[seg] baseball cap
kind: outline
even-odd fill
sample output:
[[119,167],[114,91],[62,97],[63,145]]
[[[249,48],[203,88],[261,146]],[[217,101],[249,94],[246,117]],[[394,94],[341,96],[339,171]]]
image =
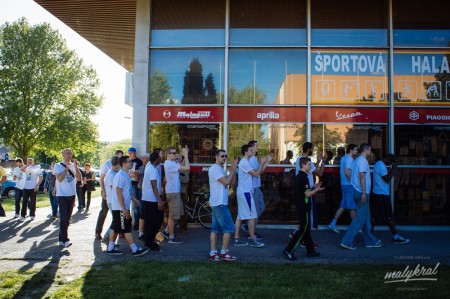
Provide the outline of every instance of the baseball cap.
[[136,152],[136,148],[132,147],[131,146],[128,150],[128,152]]

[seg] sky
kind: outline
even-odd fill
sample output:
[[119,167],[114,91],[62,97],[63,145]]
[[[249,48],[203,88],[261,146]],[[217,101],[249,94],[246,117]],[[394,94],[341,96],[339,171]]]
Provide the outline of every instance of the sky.
[[0,24],[7,22],[13,22],[23,17],[27,18],[29,23],[33,25],[45,22],[49,23],[51,27],[59,31],[66,41],[69,48],[75,51],[80,58],[82,58],[86,65],[90,65],[97,71],[97,75],[101,83],[98,94],[103,96],[104,102],[97,115],[92,117],[92,120],[98,124],[100,141],[117,141],[125,139],[131,139],[132,131],[132,108],[124,103],[125,91],[125,82],[126,70],[59,20],[33,1],[31,0],[0,0]]

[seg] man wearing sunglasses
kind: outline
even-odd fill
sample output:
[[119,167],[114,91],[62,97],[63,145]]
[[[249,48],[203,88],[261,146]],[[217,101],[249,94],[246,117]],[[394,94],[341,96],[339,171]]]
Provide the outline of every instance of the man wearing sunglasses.
[[[228,186],[234,183],[235,179],[235,174],[238,163],[238,159],[236,157],[231,165],[229,175],[227,175],[224,166],[227,159],[226,150],[218,149],[215,155],[215,164],[211,166],[208,172],[209,177],[210,193],[209,203],[212,210],[212,222],[210,238],[211,247],[208,259],[211,261],[232,261],[236,260],[236,257],[230,255],[228,249],[229,241],[230,243],[231,233],[234,233],[234,224],[228,206]],[[218,254],[217,249],[217,236],[219,233],[223,233],[223,237],[222,250]]]
[[183,203],[181,197],[181,193],[180,171],[190,170],[190,166],[188,156],[189,149],[186,145],[182,150],[182,154],[184,157],[184,166],[176,162],[176,156],[177,152],[174,147],[169,147],[166,152],[167,154],[167,159],[164,164],[164,169],[166,180],[165,190],[169,208],[168,225],[162,233],[163,236],[168,239],[168,244],[182,244],[184,241],[175,238],[174,231],[175,223],[180,220],[181,217],[184,213]]

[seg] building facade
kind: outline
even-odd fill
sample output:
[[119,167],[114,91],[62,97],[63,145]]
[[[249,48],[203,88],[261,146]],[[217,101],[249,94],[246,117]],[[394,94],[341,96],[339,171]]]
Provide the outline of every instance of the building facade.
[[[227,148],[230,157],[241,156],[240,147],[253,139],[259,141],[260,155],[274,153],[275,160],[261,178],[267,207],[261,221],[285,223],[295,220],[295,211],[292,205],[292,166],[282,163],[288,150],[294,151],[293,164],[304,141],[312,141],[316,150],[326,151],[333,155],[322,179],[328,188],[317,198],[320,223],[328,223],[341,202],[337,163],[344,147],[350,143],[370,143],[374,154],[370,163],[389,153],[397,155],[400,166],[391,187],[396,219],[398,224],[450,225],[450,155],[450,78],[449,71],[450,49],[450,2],[443,0],[428,1],[418,0],[279,0],[275,1],[243,0],[137,0],[136,5],[136,33],[134,54],[133,143],[148,151],[155,147],[189,145],[192,165],[190,187],[192,192],[208,188],[207,171],[214,159],[214,149]],[[237,203],[231,199],[230,204],[233,210]]]

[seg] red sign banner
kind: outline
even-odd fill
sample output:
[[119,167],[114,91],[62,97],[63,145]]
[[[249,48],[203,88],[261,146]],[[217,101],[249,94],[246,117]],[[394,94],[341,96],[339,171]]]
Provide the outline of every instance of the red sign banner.
[[396,108],[394,112],[394,123],[420,124],[450,124],[450,109],[448,108]]
[[306,108],[302,107],[290,107],[292,108],[284,107],[229,107],[229,122],[233,122],[272,123],[282,123],[286,122],[303,123],[306,121]]
[[190,123],[194,122],[209,123],[215,123],[223,121],[223,107],[148,107],[148,120],[151,122],[185,122]]
[[311,110],[311,119],[312,123],[321,123],[325,122],[336,123],[388,123],[388,108],[363,108],[359,107],[351,108],[343,108],[339,107],[327,108],[318,107],[316,108],[312,107]]

